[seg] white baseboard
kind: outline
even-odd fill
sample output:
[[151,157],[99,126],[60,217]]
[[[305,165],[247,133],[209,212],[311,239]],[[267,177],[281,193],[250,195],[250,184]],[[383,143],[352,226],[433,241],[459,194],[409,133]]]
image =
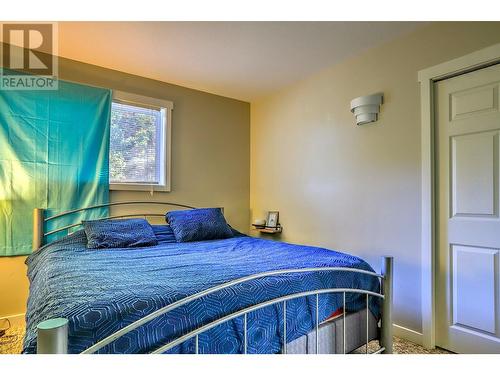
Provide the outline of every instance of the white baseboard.
[[393,324],[393,335],[404,339],[410,341],[419,345],[423,345],[423,334],[405,327],[400,326],[395,324]]
[[4,316],[0,317],[0,320],[4,319],[8,319],[13,326],[16,325],[24,325],[25,323],[25,314],[15,314],[17,315]]

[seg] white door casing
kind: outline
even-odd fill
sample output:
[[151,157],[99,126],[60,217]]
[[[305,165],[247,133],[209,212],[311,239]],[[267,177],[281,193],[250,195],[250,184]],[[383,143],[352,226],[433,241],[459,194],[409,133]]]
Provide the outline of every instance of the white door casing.
[[500,279],[499,275],[500,235],[499,197],[500,173],[499,141],[500,135],[500,65],[496,65],[435,83],[436,152],[436,187],[437,199],[436,212],[438,220],[436,235],[437,242],[436,273],[436,344],[458,353],[500,353]]

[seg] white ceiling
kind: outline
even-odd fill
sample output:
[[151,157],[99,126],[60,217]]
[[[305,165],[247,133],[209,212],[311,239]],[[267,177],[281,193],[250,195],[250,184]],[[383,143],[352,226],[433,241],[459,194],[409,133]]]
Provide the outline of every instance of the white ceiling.
[[291,84],[334,64],[409,32],[424,24],[415,22],[60,22],[59,27],[59,55],[68,58],[154,79],[242,100],[250,101]]

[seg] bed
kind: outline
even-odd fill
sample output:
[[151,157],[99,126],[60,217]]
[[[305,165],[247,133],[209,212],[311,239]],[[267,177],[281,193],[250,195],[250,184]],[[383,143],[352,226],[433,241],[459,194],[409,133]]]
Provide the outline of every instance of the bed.
[[[169,225],[152,225],[158,245],[145,247],[90,250],[86,248],[87,239],[83,231],[79,230],[61,239],[41,247],[27,258],[30,293],[26,318],[27,328],[23,350],[24,354],[40,352],[37,325],[53,318],[67,318],[67,353],[246,353],[253,354],[276,353],[328,353],[349,352],[375,338],[381,339],[382,352],[391,352],[392,344],[388,337],[390,312],[386,298],[391,292],[387,276],[377,274],[366,262],[355,256],[322,248],[290,244],[250,237],[233,230],[234,236],[228,239],[177,243]],[[48,233],[38,232],[40,212],[36,211],[34,224],[35,236]],[[38,236],[34,242],[36,248],[43,240]]]

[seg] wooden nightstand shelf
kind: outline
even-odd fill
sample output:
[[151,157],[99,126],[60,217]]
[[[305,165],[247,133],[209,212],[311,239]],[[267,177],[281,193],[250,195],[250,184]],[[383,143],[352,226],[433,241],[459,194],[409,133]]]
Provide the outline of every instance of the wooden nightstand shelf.
[[279,225],[275,227],[271,227],[265,226],[252,224],[253,227],[261,233],[270,234],[278,234],[282,232],[283,228],[282,226],[278,224]]

